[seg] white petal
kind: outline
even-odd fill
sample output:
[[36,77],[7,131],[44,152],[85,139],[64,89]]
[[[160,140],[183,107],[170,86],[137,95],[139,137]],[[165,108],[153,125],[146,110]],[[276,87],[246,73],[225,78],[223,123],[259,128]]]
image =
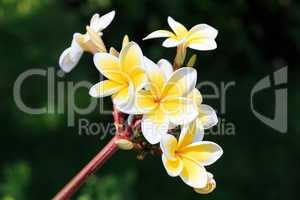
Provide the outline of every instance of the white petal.
[[206,24],[199,24],[195,26],[190,29],[188,38],[202,37],[214,39],[217,37],[218,33],[218,31],[214,28],[213,27]]
[[84,51],[83,50],[79,44],[78,43],[76,39],[76,37],[80,36],[82,34],[76,33],[73,36],[73,38],[70,49],[70,58],[74,61],[79,60],[81,57]]
[[128,87],[126,87],[121,90],[117,93],[116,93],[111,97],[113,97],[113,101],[114,105],[118,106],[118,107],[123,109],[124,113],[127,109],[131,109],[134,103],[135,92],[134,87],[132,83],[129,83]]
[[70,58],[70,48],[69,48],[65,50],[64,50],[59,59],[59,65],[61,69],[65,72],[69,72],[78,64],[79,60],[80,59],[78,59],[74,61]]
[[124,87],[124,85],[122,85],[119,83],[108,80],[104,80],[94,85],[90,88],[89,93],[92,97],[104,97],[109,96],[115,93]]
[[180,23],[176,21],[171,17],[169,15],[168,19],[168,23],[171,28],[175,33],[178,38],[182,38],[185,37],[185,36],[187,33],[188,32],[186,28]]
[[169,38],[165,40],[162,44],[162,46],[167,47],[165,48],[175,47],[181,44],[182,42],[183,44],[183,41],[179,41],[173,38]]
[[145,138],[148,142],[152,144],[156,144],[160,142],[162,135],[166,134],[168,130],[169,122],[165,121],[164,123],[158,124],[154,122],[147,117],[147,115],[144,115],[142,121],[141,127],[142,129],[142,133]]
[[161,59],[158,63],[158,65],[164,74],[165,78],[165,80],[168,80],[171,76],[171,75],[173,72],[173,67],[170,62],[165,59]]
[[193,143],[202,141],[204,137],[204,129],[202,125],[199,125],[195,122],[190,122],[192,123],[188,124],[182,126],[180,135],[178,144],[178,148],[188,145]]
[[163,153],[166,157],[168,159],[173,161],[177,159],[177,155],[175,154],[177,146],[177,141],[176,137],[170,134],[164,134],[161,139],[160,143],[160,147]]
[[203,166],[208,166],[212,164],[218,160],[221,156],[223,153],[223,151],[221,147],[217,144],[213,142],[205,141],[199,141],[201,142],[196,142],[187,146],[183,147],[179,150],[180,154],[182,154],[189,158],[192,158],[194,162],[195,162],[199,163],[197,164]]
[[188,185],[195,188],[202,188],[206,186],[208,178],[206,171],[206,170],[203,166],[199,165],[191,159],[184,157],[182,157],[183,165],[184,166],[182,171],[180,175],[181,179]]
[[115,11],[112,11],[100,17],[98,16],[100,15],[96,14],[92,17],[90,27],[91,25],[91,27],[95,32],[99,32],[106,28],[112,21],[113,20],[115,15]]
[[174,98],[169,98],[165,99],[161,106],[165,114],[167,114],[170,122],[174,124],[180,125],[187,124],[195,120],[199,113],[196,106],[193,101],[187,98],[183,97],[178,97]]
[[194,68],[188,67],[183,67],[173,72],[167,82],[164,93],[165,92],[167,93],[171,92],[175,92],[177,93],[179,92],[181,96],[185,96],[187,95],[195,88],[197,80],[197,72]]
[[183,168],[183,163],[181,159],[179,158],[173,161],[174,160],[171,160],[167,159],[165,155],[162,155],[162,161],[165,168],[169,176],[174,177],[178,176],[181,172]]
[[172,33],[172,32],[164,30],[157,30],[159,31],[155,31],[149,34],[149,35],[142,39],[144,40],[156,38],[171,37],[175,35]]
[[202,104],[201,103],[199,110],[199,118],[204,128],[204,129],[208,129],[218,124],[218,118],[214,109],[208,105]]
[[215,41],[210,39],[199,39],[201,40],[196,40],[192,42],[189,42],[191,43],[187,46],[193,49],[202,51],[213,50],[217,48],[217,45]]

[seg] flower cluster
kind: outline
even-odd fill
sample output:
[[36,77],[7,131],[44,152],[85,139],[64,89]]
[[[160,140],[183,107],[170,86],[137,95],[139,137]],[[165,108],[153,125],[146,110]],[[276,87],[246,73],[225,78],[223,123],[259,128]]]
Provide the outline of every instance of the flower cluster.
[[106,79],[91,87],[89,93],[93,97],[104,97],[111,96],[114,107],[118,112],[128,114],[128,121],[132,122],[135,117],[140,123],[133,128],[131,140],[119,141],[121,147],[126,145],[126,149],[136,148],[145,151],[142,144],[147,143],[147,148],[155,147],[159,148],[164,166],[168,174],[173,177],[179,176],[183,181],[197,192],[204,194],[209,193],[215,189],[216,183],[212,174],[206,171],[205,167],[212,164],[219,159],[223,152],[220,146],[212,142],[204,141],[204,130],[216,125],[218,121],[216,113],[210,106],[203,104],[200,91],[196,88],[197,72],[193,67],[196,61],[196,57],[192,56],[186,65],[188,67],[183,67],[185,61],[187,48],[203,51],[216,49],[217,45],[215,41],[218,31],[207,24],[199,24],[188,30],[181,24],[168,16],[168,23],[173,32],[164,30],[155,31],[147,36],[144,40],[163,37],[168,38],[161,44],[165,47],[177,47],[177,52],[173,64],[163,58],[156,63],[144,55],[139,45],[125,36],[119,53],[113,46],[108,52],[102,39],[103,31],[112,21],[115,15],[113,11],[101,17],[97,13],[93,16],[85,34],[75,33],[70,47],[63,52],[60,58],[59,63],[62,70],[69,73],[78,63],[84,51],[92,53],[95,66]]

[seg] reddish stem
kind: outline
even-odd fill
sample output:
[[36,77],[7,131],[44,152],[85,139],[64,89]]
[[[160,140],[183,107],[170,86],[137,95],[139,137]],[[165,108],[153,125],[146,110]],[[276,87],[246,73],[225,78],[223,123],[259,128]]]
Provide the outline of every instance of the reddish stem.
[[111,140],[91,161],[62,189],[53,199],[54,200],[66,200],[70,198],[80,187],[87,179],[87,178],[103,165],[118,149],[118,147],[115,142],[119,139],[119,135],[115,135]]

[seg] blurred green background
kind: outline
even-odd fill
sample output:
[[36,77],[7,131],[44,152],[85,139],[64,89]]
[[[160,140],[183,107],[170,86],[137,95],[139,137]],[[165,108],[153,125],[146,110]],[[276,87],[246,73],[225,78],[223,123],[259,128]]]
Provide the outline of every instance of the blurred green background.
[[[52,66],[58,69],[58,59],[61,52],[69,46],[74,32],[83,32],[91,17],[96,12],[103,14],[113,9],[117,12],[115,20],[104,32],[104,40],[108,46],[114,46],[119,49],[124,33],[140,44],[145,55],[155,60],[162,58],[173,59],[175,49],[166,49],[161,47],[161,40],[141,41],[144,36],[159,28],[168,28],[166,16],[171,16],[189,27],[199,23],[208,23],[219,30],[217,51],[198,52],[197,68],[199,72],[199,81],[211,81],[215,83],[235,81],[236,85],[228,90],[226,101],[226,113],[219,115],[235,125],[235,135],[207,135],[207,139],[218,143],[224,148],[224,154],[220,160],[208,168],[215,176],[218,188],[210,195],[199,195],[195,193],[178,178],[172,178],[167,175],[159,157],[147,156],[144,161],[137,161],[135,152],[118,152],[96,175],[91,178],[73,198],[78,200],[169,199],[217,199],[244,200],[262,199],[269,200],[297,198],[296,191],[299,184],[299,138],[300,125],[299,116],[299,77],[300,39],[300,3],[292,0],[258,0],[254,1],[238,0],[171,0],[63,0],[0,0],[0,87],[1,91],[0,116],[1,123],[0,168],[0,200],[50,199],[83,165],[89,161],[108,140],[100,140],[100,135],[78,136],[78,119],[83,117],[95,122],[111,123],[111,116],[101,115],[96,111],[88,115],[76,116],[75,127],[67,127],[67,114],[57,114],[30,115],[18,110],[13,98],[13,83],[22,72],[32,68],[46,69]],[[288,134],[282,134],[260,122],[252,113],[250,107],[250,90],[262,78],[285,65],[289,65]],[[27,105],[38,107],[47,105],[47,80],[42,77],[33,77],[23,85],[22,96]],[[93,83],[97,82],[98,74],[92,62],[92,55],[85,54],[78,67],[69,74],[57,81],[76,81],[87,80]],[[255,103],[262,113],[272,117],[274,108],[274,91],[266,90],[256,97]],[[87,89],[81,89],[76,95],[76,104],[83,107],[89,104],[90,100]],[[220,110],[220,101],[211,99],[204,102]],[[110,106],[109,99],[105,99],[106,105]]]

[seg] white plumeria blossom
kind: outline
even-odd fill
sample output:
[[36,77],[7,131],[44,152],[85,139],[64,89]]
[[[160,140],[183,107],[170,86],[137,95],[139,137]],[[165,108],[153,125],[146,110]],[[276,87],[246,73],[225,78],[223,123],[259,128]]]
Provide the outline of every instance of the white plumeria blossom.
[[144,65],[142,52],[139,46],[134,42],[130,42],[125,46],[123,47],[120,53],[119,57],[117,57],[108,53],[98,53],[94,55],[94,63],[99,72],[107,78],[107,80],[102,81],[96,84],[90,88],[89,94],[93,97],[101,97],[112,96],[113,101],[114,105],[118,108],[124,108],[131,107],[134,101],[135,93],[143,88],[146,83],[146,76],[143,65]]
[[217,37],[218,31],[214,28],[206,24],[199,24],[194,26],[189,30],[179,22],[175,21],[172,17],[168,17],[168,23],[171,28],[173,32],[165,30],[158,30],[153,32],[143,39],[146,40],[156,38],[167,38],[162,45],[167,48],[182,45],[186,48],[187,47],[197,50],[205,51],[208,50],[212,50],[217,48],[217,43],[216,45],[215,38]]
[[63,51],[61,55],[59,60],[59,64],[62,70],[66,72],[70,72],[78,63],[84,52],[85,51],[95,53],[97,52],[97,48],[93,42],[91,41],[91,37],[93,37],[89,34],[93,31],[98,37],[102,36],[102,32],[112,21],[115,15],[115,11],[112,11],[100,17],[100,15],[98,14],[94,14],[90,22],[90,26],[87,26],[91,29],[90,33],[82,34],[78,33],[73,34],[73,39],[70,47]]
[[212,181],[211,180],[207,173],[205,167],[210,165],[220,158],[223,153],[223,151],[221,147],[215,143],[207,141],[199,141],[195,140],[196,129],[192,126],[186,129],[182,129],[179,139],[177,140],[175,136],[168,134],[166,134],[162,137],[160,145],[163,153],[162,158],[163,164],[168,174],[173,177],[180,176],[183,181],[188,185],[193,188],[202,189],[202,191],[207,191],[208,184]]
[[121,108],[121,111],[132,114],[143,114],[141,128],[142,126],[142,133],[147,141],[152,144],[155,144],[160,142],[162,135],[166,134],[171,124],[180,125],[187,124],[193,121],[198,115],[197,107],[192,100],[186,97],[195,87],[197,78],[197,72],[195,69],[188,67],[181,68],[172,73],[172,65],[164,59],[159,61],[158,65],[145,57],[144,64],[146,73],[148,80],[147,90],[142,90],[137,93],[134,105],[134,109],[125,110]]

